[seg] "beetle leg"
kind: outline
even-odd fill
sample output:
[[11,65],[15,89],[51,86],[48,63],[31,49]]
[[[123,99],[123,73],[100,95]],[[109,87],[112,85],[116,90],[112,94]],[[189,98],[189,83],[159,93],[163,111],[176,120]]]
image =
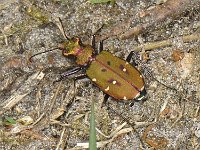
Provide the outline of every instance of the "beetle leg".
[[[136,130],[135,126],[136,126],[135,122],[133,122],[129,119],[131,118],[128,118],[124,117],[122,113],[120,113],[114,109],[110,106],[109,107],[109,103],[104,104],[108,107],[106,108],[112,111],[116,114],[122,119],[124,119],[122,120],[128,123],[126,124],[129,124],[133,129],[133,130],[136,134],[136,135],[140,141],[141,143],[142,148],[146,148],[145,144],[144,144],[143,140],[140,136],[139,132]],[[106,98],[107,101],[110,96],[107,94],[105,94],[104,98],[104,102]]]
[[[146,67],[145,66],[140,60],[136,53],[133,51],[132,50],[128,56],[127,55],[126,61],[129,62],[131,61],[131,58],[133,61],[133,65],[136,66],[139,62],[142,68],[145,72],[144,75],[147,74],[149,79],[149,77],[152,79],[156,81],[160,84],[166,87],[167,88],[168,88],[174,91],[176,91],[178,90],[174,88],[166,85],[162,82],[155,78],[150,70]],[[135,59],[139,61],[137,61],[138,63],[136,63],[132,58],[133,56],[134,54]]]
[[132,61],[131,60],[133,55],[132,50],[127,57],[126,60],[128,62]]
[[103,41],[100,41],[99,46],[99,52],[103,51]]
[[135,101],[138,101],[136,100],[132,101],[129,105],[131,107],[134,105]]
[[96,42],[95,39],[95,35],[93,35],[92,38],[92,48],[95,49]]
[[70,69],[65,72],[61,74],[60,73],[60,78],[57,80],[53,82],[58,82],[64,79],[65,78],[66,78],[71,75],[75,74],[83,69],[83,67],[78,66],[76,67],[75,67],[71,69]]
[[[101,40],[99,44],[99,47],[97,51],[96,50],[96,54],[99,54],[102,50],[103,52],[103,41]],[[95,35],[93,35],[92,38],[92,48],[95,49],[96,42],[95,39]]]
[[95,35],[93,35],[92,38],[92,47],[95,51],[95,53],[97,56],[100,52],[99,48],[97,51],[96,48],[96,44]]
[[60,75],[62,76],[60,77],[64,78],[74,74],[78,72],[84,68],[82,67],[78,66],[73,68],[69,70],[68,70]]
[[[97,52],[96,50],[96,54],[99,54],[102,50],[103,52],[103,40],[101,40],[99,44],[99,47]],[[96,46],[95,48],[96,43],[95,36],[94,34],[92,37],[92,47],[95,51]]]
[[78,76],[74,77],[74,81],[80,80],[88,77],[87,76],[86,74],[79,74],[81,75],[76,75]]
[[146,90],[147,89],[142,89],[144,90],[140,91],[140,96],[138,98],[132,99],[134,100],[130,102],[129,106],[131,107],[136,103],[134,102],[139,102],[143,103],[147,100],[148,96]]
[[109,97],[111,97],[107,94],[104,95],[103,105],[106,105],[107,102]]
[[[131,62],[132,65],[137,66],[138,64],[134,61],[136,60],[132,59],[133,57],[134,54],[135,58],[137,58],[139,61],[139,59],[137,55],[134,51],[131,51],[128,56],[127,55],[126,61],[130,63]],[[132,62],[131,61],[132,60]]]

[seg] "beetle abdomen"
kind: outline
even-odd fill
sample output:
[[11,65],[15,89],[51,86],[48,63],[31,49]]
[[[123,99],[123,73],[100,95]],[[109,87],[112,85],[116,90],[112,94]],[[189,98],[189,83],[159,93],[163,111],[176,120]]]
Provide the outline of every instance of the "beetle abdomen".
[[140,72],[133,66],[127,62],[117,57],[106,51],[103,51],[97,55],[95,59],[90,65],[86,72],[87,76],[102,90],[107,94],[115,98],[116,99],[121,99],[128,100],[133,99],[139,96],[140,96],[140,92],[144,90],[144,81],[142,76]]

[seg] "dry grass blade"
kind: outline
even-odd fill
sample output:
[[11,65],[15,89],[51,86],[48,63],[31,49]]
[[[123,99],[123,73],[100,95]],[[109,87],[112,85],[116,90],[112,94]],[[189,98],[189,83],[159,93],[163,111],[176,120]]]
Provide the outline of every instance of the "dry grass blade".
[[[8,110],[10,109],[18,103],[23,100],[23,98],[31,92],[37,85],[40,80],[43,79],[44,75],[44,73],[39,71],[40,72],[35,73],[30,76],[29,77],[21,87],[11,95],[11,97],[6,100],[2,105],[4,110]],[[1,111],[0,114],[4,113],[4,111]]]

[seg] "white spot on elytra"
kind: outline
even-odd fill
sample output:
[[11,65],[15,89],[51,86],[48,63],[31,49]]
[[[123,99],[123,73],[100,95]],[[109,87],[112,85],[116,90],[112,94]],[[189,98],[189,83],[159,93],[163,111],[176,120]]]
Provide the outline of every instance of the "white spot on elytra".
[[142,74],[141,76],[140,74],[140,78],[143,78]]
[[140,96],[140,93],[139,93],[134,97],[136,98]]
[[124,96],[123,99],[126,100],[127,100],[126,96]]
[[115,84],[118,82],[114,80],[112,83]]
[[128,65],[130,63],[126,62],[125,65]]
[[144,89],[144,85],[140,90],[142,91]]
[[105,90],[105,91],[109,91],[109,85]]
[[96,82],[97,81],[96,78],[93,78],[92,81]]
[[126,72],[126,68],[123,68],[123,72]]

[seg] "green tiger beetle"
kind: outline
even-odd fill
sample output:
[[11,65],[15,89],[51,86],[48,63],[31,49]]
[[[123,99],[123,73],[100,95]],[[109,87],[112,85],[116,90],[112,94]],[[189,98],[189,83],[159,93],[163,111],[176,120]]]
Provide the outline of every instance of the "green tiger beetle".
[[[37,55],[58,49],[62,51],[63,56],[69,56],[71,55],[76,57],[76,62],[77,66],[72,68],[61,74],[59,81],[77,73],[82,71],[85,73],[79,75],[74,78],[75,80],[80,79],[87,77],[98,87],[105,93],[104,100],[104,105],[110,96],[117,100],[130,101],[130,107],[135,103],[132,100],[140,101],[146,99],[146,92],[144,79],[142,75],[137,68],[133,65],[135,62],[131,62],[134,54],[134,51],[131,52],[125,60],[117,57],[107,51],[103,50],[103,41],[100,41],[99,50],[95,52],[95,36],[93,36],[92,41],[92,45],[86,45],[81,42],[80,38],[74,37],[70,38],[65,35],[68,40],[58,45],[58,47],[53,49],[38,53],[30,57],[30,60]],[[129,120],[107,105],[107,106],[124,120],[132,126],[133,125]],[[142,140],[140,138],[139,134],[133,127],[139,138],[143,146],[144,145]]]
[[[98,87],[105,93],[104,100],[104,104],[108,99],[109,97],[113,97],[116,100],[130,102],[130,106],[134,105],[134,101],[139,101],[146,100],[147,94],[145,86],[144,77],[136,67],[135,62],[133,59],[133,55],[137,55],[132,50],[125,60],[115,56],[107,51],[103,50],[103,41],[100,41],[99,50],[95,50],[95,36],[93,36],[92,41],[92,45],[86,45],[81,42],[80,38],[76,37],[70,38],[65,34],[63,26],[62,28],[64,35],[67,40],[63,43],[59,44],[57,48],[52,49],[42,52],[35,54],[29,58],[30,62],[32,58],[40,54],[55,50],[61,50],[63,55],[63,56],[67,57],[71,55],[71,56],[75,56],[77,66],[70,69],[60,75],[59,81],[72,75],[74,75],[80,72],[85,72],[72,78],[76,80],[81,79],[87,77]],[[113,109],[112,110],[119,115],[127,122],[132,126],[133,124],[128,121],[130,120],[126,118]],[[175,90],[172,88],[167,86],[153,77],[156,81],[168,88]],[[148,72],[150,75],[152,73]],[[143,143],[141,139],[139,140]]]
[[[135,102],[130,100],[141,101],[147,99],[147,92],[146,92],[144,79],[142,75],[135,65],[136,64],[133,59],[133,55],[137,55],[132,50],[125,60],[115,56],[107,51],[103,50],[103,41],[100,42],[99,50],[95,50],[95,36],[93,36],[92,45],[86,45],[81,42],[80,38],[76,37],[70,38],[66,35],[61,20],[59,20],[61,24],[61,28],[62,32],[66,39],[66,41],[58,45],[58,47],[53,49],[38,53],[30,57],[30,60],[37,55],[51,51],[56,50],[61,50],[63,55],[63,56],[67,57],[71,55],[76,57],[76,62],[77,66],[72,68],[61,74],[59,81],[70,76],[75,74],[81,71],[85,72],[84,73],[75,77],[74,80],[82,78],[87,77],[98,87],[102,90],[105,94],[104,100],[106,101],[110,96],[117,100],[124,101]],[[168,88],[175,90],[175,89],[167,86],[153,77],[156,81]],[[147,72],[151,75],[149,71]]]
[[[116,100],[126,102],[130,102],[131,107],[135,101],[142,101],[146,100],[147,96],[145,85],[144,78],[140,71],[136,68],[136,63],[133,58],[134,57],[138,58],[134,51],[131,51],[125,60],[115,56],[107,51],[103,50],[103,41],[100,41],[99,49],[95,51],[95,36],[93,35],[92,41],[92,45],[87,45],[82,43],[79,37],[69,38],[65,33],[61,20],[59,20],[61,24],[61,28],[62,32],[66,39],[66,41],[60,44],[59,44],[57,48],[52,49],[32,55],[29,59],[31,61],[33,57],[37,56],[37,55],[51,51],[57,50],[61,50],[64,57],[75,56],[76,60],[76,66],[68,70],[60,75],[60,79],[55,82],[60,81],[65,78],[69,77],[78,73],[84,72],[72,78],[76,80],[84,78],[88,78],[98,87],[105,93],[104,99],[104,103],[109,99],[107,98],[112,97]],[[133,127],[133,128],[141,142],[142,145],[144,146],[143,140],[140,137],[137,131],[134,127],[135,124],[130,122],[130,120],[124,117],[116,111],[107,105],[108,109],[109,108],[117,114],[124,120]],[[164,84],[153,77],[150,71],[144,67],[143,67],[147,72],[151,78],[155,80],[162,85],[172,90],[178,91],[177,90]]]
[[[103,50],[103,41],[100,41],[99,52],[95,51],[95,36],[93,36],[92,45],[86,45],[81,42],[80,38],[75,37],[71,38],[67,37],[67,41],[62,43],[57,48],[47,51],[51,51],[57,49],[62,50],[63,56],[68,56],[72,55],[76,57],[76,62],[77,66],[61,74],[60,80],[69,76],[77,73],[82,70],[85,73],[80,76],[75,77],[76,79],[80,78],[87,77],[98,87],[106,94],[104,99],[108,99],[110,96],[117,100],[122,100],[126,101],[131,100],[135,100],[139,101],[144,99],[146,94],[144,79],[142,75],[139,71],[131,62],[134,52],[132,51],[125,60],[117,57],[107,51]],[[37,53],[30,58],[30,60],[35,56],[42,53]]]

